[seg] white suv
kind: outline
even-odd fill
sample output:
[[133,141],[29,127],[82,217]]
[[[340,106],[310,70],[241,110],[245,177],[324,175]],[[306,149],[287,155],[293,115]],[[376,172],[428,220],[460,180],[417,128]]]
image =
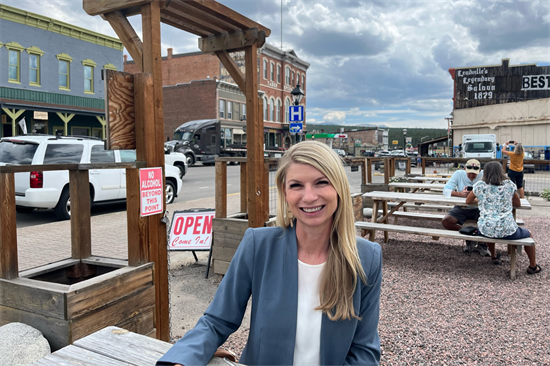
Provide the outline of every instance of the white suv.
[[[15,187],[16,211],[23,213],[30,213],[36,208],[48,209],[53,208],[57,217],[61,219],[70,219],[69,181],[69,174],[68,170],[52,171],[40,171],[39,165],[46,164],[110,163],[121,162],[134,162],[136,158],[135,150],[105,150],[103,141],[95,138],[77,137],[58,137],[50,135],[29,135],[25,136],[8,137],[0,139],[0,165],[17,164],[36,165],[36,170],[31,172],[15,173]],[[126,169],[90,169],[89,174],[91,203],[123,201],[126,199]],[[179,169],[173,166],[165,164],[166,186],[166,203],[172,203],[179,193],[182,186]]]

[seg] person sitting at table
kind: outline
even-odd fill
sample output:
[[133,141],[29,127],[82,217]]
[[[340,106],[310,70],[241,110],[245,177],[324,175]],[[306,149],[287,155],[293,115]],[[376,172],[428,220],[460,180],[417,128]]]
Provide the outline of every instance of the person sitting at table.
[[[504,143],[502,149],[502,153],[506,155],[510,158],[510,164],[508,168],[508,176],[511,181],[516,184],[518,189],[518,193],[520,198],[524,198],[523,178],[524,174],[523,162],[524,156],[524,149],[521,143],[517,143],[516,141],[508,141]],[[511,143],[515,145],[514,151],[508,151],[509,143]]]
[[276,227],[247,229],[211,304],[195,326],[158,361],[156,365],[206,365],[216,350],[240,325],[250,297],[252,295],[250,328],[247,343],[239,362],[250,365],[379,365],[381,352],[378,328],[382,270],[381,248],[378,244],[356,237],[353,209],[349,185],[341,159],[326,144],[307,140],[292,146],[281,158],[276,176],[276,182],[278,193]]
[[[447,197],[455,196],[458,197],[467,197],[474,184],[481,180],[483,173],[481,170],[480,162],[476,159],[471,159],[466,162],[465,169],[455,171],[444,187],[443,194]],[[456,231],[460,230],[465,221],[469,220],[473,220],[477,221],[479,217],[479,210],[477,207],[465,208],[455,205],[444,217],[441,223],[446,229]],[[466,239],[466,245],[463,252],[469,253],[476,250],[482,255],[489,256],[490,254],[485,243],[477,243]]]
[[[466,199],[466,203],[472,203],[477,199],[480,215],[478,222],[478,230],[484,236],[491,238],[499,238],[511,240],[518,239],[527,238],[531,236],[529,231],[524,228],[519,228],[512,214],[513,207],[517,207],[521,206],[521,202],[517,192],[517,188],[515,184],[506,177],[503,172],[502,166],[498,161],[493,161],[486,164],[484,168],[484,175],[482,180],[475,183],[472,190]],[[530,264],[527,270],[527,274],[533,274],[541,272],[541,268],[536,262],[536,251],[534,246],[525,246],[525,251],[529,259]],[[497,256],[495,249],[495,243],[487,243],[494,264],[500,264],[500,252]]]

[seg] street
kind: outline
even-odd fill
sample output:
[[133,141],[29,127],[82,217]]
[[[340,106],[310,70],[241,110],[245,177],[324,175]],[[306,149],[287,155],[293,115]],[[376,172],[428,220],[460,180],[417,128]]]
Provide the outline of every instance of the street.
[[[172,206],[178,203],[200,199],[214,197],[215,181],[215,167],[198,164],[189,168],[187,173],[183,178],[183,185],[180,193],[173,203],[167,206],[169,211],[173,211]],[[36,210],[32,213],[28,214],[17,213],[16,216],[18,228],[45,224],[58,221],[52,208],[46,210]],[[227,168],[227,195],[239,194],[240,188],[240,165],[229,165]],[[100,204],[93,206],[91,212],[92,216],[103,215],[126,210],[126,203],[115,203],[113,204]],[[360,192],[361,184],[361,178],[360,171],[352,173],[350,167],[345,167],[350,184],[351,192],[356,193]],[[275,187],[274,178],[276,173],[274,171],[270,173],[270,192],[272,197],[274,197]],[[375,176],[374,181],[378,180],[382,181],[383,177]]]

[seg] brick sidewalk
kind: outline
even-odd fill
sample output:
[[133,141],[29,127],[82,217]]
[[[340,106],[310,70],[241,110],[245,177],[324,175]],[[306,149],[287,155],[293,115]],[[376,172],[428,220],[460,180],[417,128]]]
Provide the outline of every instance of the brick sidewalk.
[[[21,228],[17,229],[19,271],[70,258],[71,254],[71,244],[70,221],[60,221],[51,223]],[[114,258],[127,259],[127,228],[126,211],[95,216],[91,217],[92,246],[92,254],[96,255]],[[196,208],[214,208],[214,197],[211,198],[175,203],[168,206],[170,220],[174,211]],[[228,213],[235,213],[240,211],[240,194],[228,195]]]

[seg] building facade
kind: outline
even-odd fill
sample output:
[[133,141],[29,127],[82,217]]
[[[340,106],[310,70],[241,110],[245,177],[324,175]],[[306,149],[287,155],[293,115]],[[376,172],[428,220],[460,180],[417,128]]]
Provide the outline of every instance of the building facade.
[[25,126],[28,133],[35,133],[105,137],[104,86],[101,77],[101,69],[121,70],[123,65],[122,59],[123,49],[122,43],[117,39],[36,14],[0,4],[0,110],[2,127],[0,131],[0,137],[23,134],[23,129],[19,122],[24,119]]
[[[166,57],[162,58],[164,94],[171,93],[164,105],[165,115],[175,116],[165,120],[165,134],[168,139],[177,126],[194,119],[212,118],[207,116],[215,115],[222,120],[222,126],[230,136],[229,140],[239,143],[246,141],[245,124],[246,109],[244,95],[236,85],[226,69],[216,56],[199,52],[180,54],[173,54],[173,50],[169,48]],[[289,133],[288,108],[293,103],[290,93],[298,83],[306,96],[306,89],[308,63],[298,58],[294,51],[283,51],[266,43],[259,51],[257,68],[259,79],[259,94],[263,101],[264,137],[265,146],[273,148],[288,147],[302,138],[298,135]],[[244,52],[234,52],[231,56],[244,73]],[[139,72],[134,62],[125,57],[124,71],[131,73]],[[197,104],[196,98],[213,97],[214,101]],[[184,97],[184,90],[194,90],[195,96]],[[214,84],[207,80],[217,81],[216,94],[212,92]],[[181,98],[175,99],[173,94],[183,93]],[[305,95],[300,104],[306,106],[306,99]],[[213,104],[217,107],[214,111],[210,109]],[[205,87],[204,92],[198,90]]]
[[453,144],[455,151],[462,140],[462,136],[466,134],[495,134],[500,145],[509,140],[514,140],[522,143],[524,147],[533,152],[535,158],[544,157],[545,151],[550,150],[550,66],[539,66],[535,64],[509,65],[509,59],[503,59],[500,65],[490,65],[486,66],[451,68],[449,72],[454,81],[454,85],[452,130]]

